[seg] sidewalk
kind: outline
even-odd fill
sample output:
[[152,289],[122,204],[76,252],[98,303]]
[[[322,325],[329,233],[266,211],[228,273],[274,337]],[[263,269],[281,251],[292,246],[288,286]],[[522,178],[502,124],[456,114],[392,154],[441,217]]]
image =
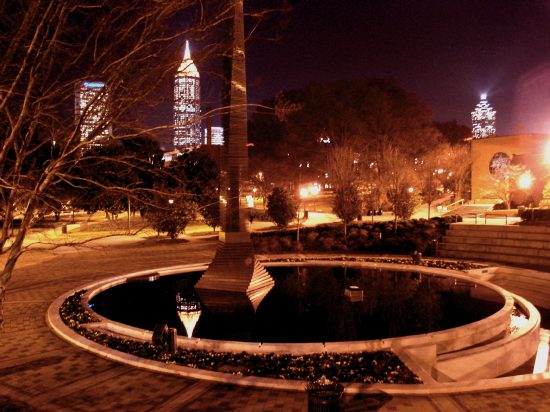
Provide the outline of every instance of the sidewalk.
[[[152,373],[112,362],[88,353],[61,340],[46,327],[44,315],[50,303],[63,292],[93,280],[143,269],[190,263],[208,262],[213,258],[217,239],[190,238],[186,241],[169,242],[162,239],[139,238],[132,242],[113,244],[105,242],[92,248],[82,248],[74,253],[58,253],[54,251],[34,250],[24,254],[8,288],[5,310],[6,323],[0,337],[0,410],[47,411],[301,411],[307,410],[306,392],[295,392],[247,388]],[[550,383],[508,390],[481,392],[452,395],[416,396],[390,396],[386,394],[346,396],[344,400],[345,411],[381,410],[386,411],[550,411]]]

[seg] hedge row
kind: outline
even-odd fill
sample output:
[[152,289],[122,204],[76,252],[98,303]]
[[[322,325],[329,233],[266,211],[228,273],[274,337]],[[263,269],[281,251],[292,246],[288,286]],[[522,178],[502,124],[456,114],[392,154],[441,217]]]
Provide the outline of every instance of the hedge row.
[[417,250],[427,256],[435,256],[436,248],[450,224],[462,219],[453,216],[444,218],[423,219],[393,222],[357,223],[349,226],[345,237],[342,225],[321,225],[314,227],[300,229],[300,241],[297,242],[297,230],[253,234],[252,239],[256,253],[300,252],[304,251],[311,252],[360,252],[398,254],[407,254]]
[[524,221],[550,221],[550,209],[524,209],[518,211],[519,217]]

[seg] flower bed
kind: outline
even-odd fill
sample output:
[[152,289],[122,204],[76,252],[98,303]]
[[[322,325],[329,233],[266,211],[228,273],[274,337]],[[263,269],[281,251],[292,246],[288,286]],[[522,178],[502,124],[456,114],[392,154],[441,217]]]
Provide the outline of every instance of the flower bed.
[[[486,267],[487,265],[470,262],[435,259],[431,258],[427,259],[421,259],[417,262],[411,258],[381,257],[347,256],[334,256],[328,255],[324,256],[315,256],[315,261],[358,262],[386,263],[408,265],[414,265],[461,271],[476,269],[480,269]],[[274,257],[262,259],[261,262],[278,262],[301,263],[306,263],[312,258],[304,257],[296,257],[284,258]]]
[[175,363],[183,366],[227,373],[284,379],[307,380],[311,381],[319,379],[323,375],[332,380],[340,382],[422,384],[421,379],[408,369],[394,353],[388,351],[350,353],[321,353],[305,355],[233,353],[229,352],[214,352],[198,350],[178,349],[175,354],[166,353],[162,347],[151,343],[127,339],[86,328],[84,324],[98,321],[91,313],[82,307],[81,299],[85,291],[80,291],[67,298],[60,308],[60,314],[63,322],[84,337],[107,347],[137,356],[167,363]]

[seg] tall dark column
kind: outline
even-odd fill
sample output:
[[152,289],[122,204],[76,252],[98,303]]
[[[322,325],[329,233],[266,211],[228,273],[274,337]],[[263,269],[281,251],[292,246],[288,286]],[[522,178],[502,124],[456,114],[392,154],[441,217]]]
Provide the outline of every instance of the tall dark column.
[[242,187],[248,177],[247,118],[247,106],[243,6],[243,0],[231,0],[232,18],[228,37],[230,46],[224,62],[225,80],[223,101],[227,112],[223,119],[225,145],[222,157],[220,184],[220,205],[222,230],[216,255],[208,269],[196,285],[196,289],[231,292],[245,292],[253,303],[258,296],[265,295],[273,284],[273,280],[261,265],[254,261],[254,254],[249,234],[246,228],[246,210],[242,193]]
[[240,205],[242,185],[248,178],[247,117],[247,94],[245,56],[243,10],[243,0],[233,0],[234,14],[230,31],[231,47],[225,58],[224,67],[226,83],[224,89],[223,104],[229,109],[224,118],[224,131],[226,139],[225,150],[222,166],[222,196],[224,196],[222,207],[225,211],[222,224],[224,232],[245,232],[246,230],[240,211]]

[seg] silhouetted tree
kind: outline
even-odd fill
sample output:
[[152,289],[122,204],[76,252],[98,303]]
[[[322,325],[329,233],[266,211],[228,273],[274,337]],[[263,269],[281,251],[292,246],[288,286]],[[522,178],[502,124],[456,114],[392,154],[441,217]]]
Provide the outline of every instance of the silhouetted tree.
[[361,202],[358,190],[356,186],[352,184],[339,186],[335,191],[335,194],[333,208],[334,213],[341,219],[344,225],[344,236],[347,237],[347,226],[349,222],[357,218],[361,211]]
[[272,192],[268,197],[267,202],[267,211],[272,220],[279,226],[284,227],[296,217],[297,209],[296,203],[283,188],[275,187]]

